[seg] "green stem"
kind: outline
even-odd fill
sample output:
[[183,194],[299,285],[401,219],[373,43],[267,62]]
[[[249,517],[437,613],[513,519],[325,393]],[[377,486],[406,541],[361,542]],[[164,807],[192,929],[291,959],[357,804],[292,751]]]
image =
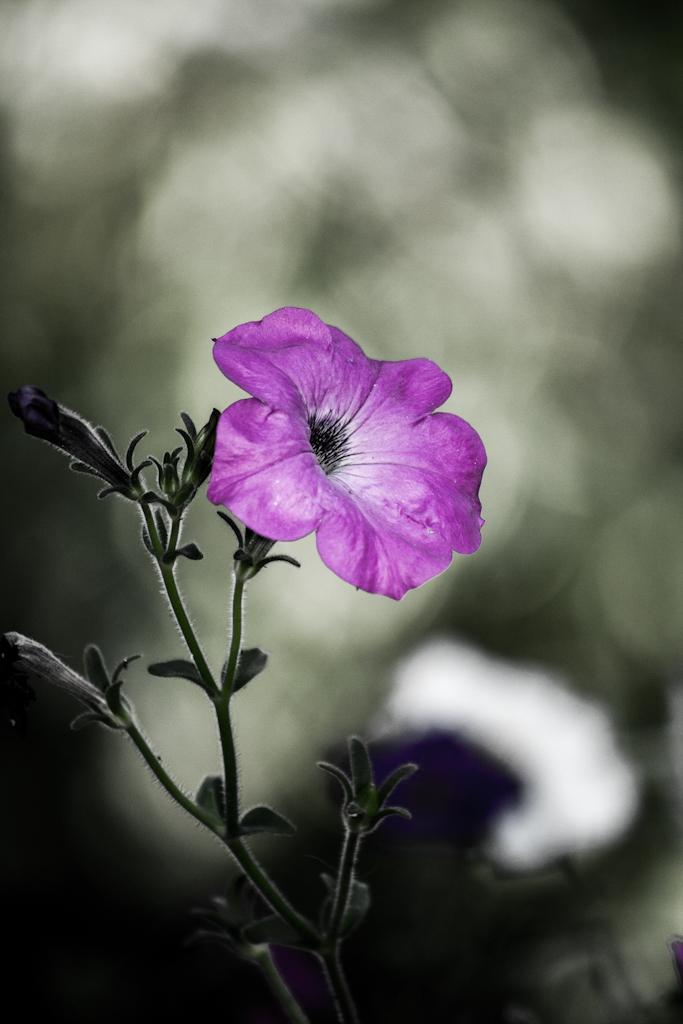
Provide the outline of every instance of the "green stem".
[[346,912],[354,878],[354,871],[361,840],[361,834],[346,828],[337,876],[329,926],[327,932],[328,937],[335,940],[339,938],[343,920]]
[[334,998],[337,1013],[340,1024],[359,1024],[359,1017],[342,968],[339,952],[339,942],[337,941],[322,957],[329,986]]
[[[232,631],[229,655],[222,691],[216,684],[195,635],[176,584],[173,567],[163,562],[164,549],[149,507],[144,501],[141,505],[146,525],[171,607],[198,670],[212,696],[217,718],[224,764],[227,832],[221,836],[235,859],[269,906],[311,943],[317,943],[319,936],[314,926],[292,906],[258,862],[238,834],[239,822],[239,796],[237,762],[230,712],[230,703],[242,640],[242,609],[245,584],[248,578],[238,565],[232,597]],[[171,795],[196,818],[216,832],[210,818],[181,792],[161,767],[156,757],[134,726],[129,733],[159,780]],[[179,521],[174,520],[169,543],[178,537]]]
[[318,933],[312,924],[301,914],[295,909],[261,866],[241,837],[226,840],[228,847],[236,860],[270,908],[295,929],[304,938],[313,944],[317,944],[319,940]]
[[265,946],[254,949],[253,958],[263,972],[274,995],[290,1021],[294,1024],[309,1024],[309,1019],[298,1004],[289,988],[279,972],[273,960],[269,947]]
[[227,831],[229,837],[237,835],[239,828],[239,790],[236,752],[232,727],[230,704],[241,646],[244,591],[246,581],[238,566],[235,575],[232,599],[231,624],[231,640],[226,670],[221,690],[214,700],[222,751],[224,768]]
[[327,927],[325,950],[322,955],[328,983],[334,999],[339,1021],[343,1024],[358,1024],[358,1014],[341,965],[340,952],[342,940],[341,933],[353,885],[355,866],[363,835],[346,827],[341,853],[328,929]]
[[230,710],[230,704],[242,642],[243,610],[245,587],[248,578],[247,571],[238,563],[235,573],[231,612],[231,639],[226,669],[221,693],[214,701],[223,755],[225,777],[227,844],[233,855],[270,907],[307,939],[316,942],[318,937],[316,930],[289,902],[273,882],[255,858],[248,847],[239,836],[239,794],[237,764]]
[[[174,565],[163,562],[164,548],[158,533],[150,507],[145,501],[140,503],[146,526],[159,568],[168,599],[180,630],[206,688],[209,693],[217,693],[218,689],[208,664],[193,630],[175,579]],[[174,519],[169,540],[169,551],[178,539],[180,519]]]
[[216,821],[184,793],[171,778],[163,767],[159,759],[135,724],[131,723],[126,727],[129,736],[156,777],[163,787],[176,802],[193,817],[215,834],[219,834]]

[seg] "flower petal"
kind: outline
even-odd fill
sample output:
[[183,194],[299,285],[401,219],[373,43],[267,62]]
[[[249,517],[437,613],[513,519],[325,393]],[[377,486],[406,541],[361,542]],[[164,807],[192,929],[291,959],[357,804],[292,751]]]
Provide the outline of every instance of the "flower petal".
[[361,589],[399,599],[410,589],[417,587],[442,571],[451,563],[451,544],[439,533],[430,530],[422,519],[413,518],[393,500],[391,493],[378,488],[378,493],[366,494],[362,500],[337,483],[324,492],[327,510],[317,530],[317,546],[320,556],[327,566],[343,579]]
[[223,412],[218,424],[215,454],[207,496],[213,503],[225,505],[254,531],[268,538],[287,541],[301,538],[316,528],[323,511],[321,495],[326,486],[326,480],[310,447],[307,427],[303,418],[280,410],[273,410],[256,399],[246,399],[237,402]]
[[371,392],[351,424],[353,430],[361,429],[367,424],[404,424],[418,419],[431,412],[446,401],[452,390],[452,383],[449,377],[437,364],[426,358],[416,358],[408,360],[377,362],[378,372]]
[[381,364],[367,358],[358,345],[339,330],[329,326],[309,310],[286,306],[259,321],[242,324],[216,340],[213,355],[221,371],[232,381],[255,397],[275,408],[306,417],[314,413],[350,416],[354,414],[370,393]]
[[481,478],[486,462],[486,452],[479,436],[467,422],[452,414],[436,413],[425,417],[410,426],[387,417],[370,418],[353,437],[353,452],[338,475],[358,499],[381,503],[385,509],[395,506],[447,539],[451,549],[463,554],[477,551],[481,541],[481,508],[478,495]]

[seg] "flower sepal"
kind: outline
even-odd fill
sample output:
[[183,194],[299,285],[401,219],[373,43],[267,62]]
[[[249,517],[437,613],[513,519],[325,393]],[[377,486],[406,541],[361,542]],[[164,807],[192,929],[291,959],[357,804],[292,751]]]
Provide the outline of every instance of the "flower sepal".
[[221,510],[216,510],[219,516],[232,531],[238,542],[238,547],[233,556],[236,573],[244,582],[256,576],[266,565],[278,562],[283,562],[301,569],[301,564],[291,556],[282,554],[274,555],[269,554],[276,541],[258,534],[246,526],[244,534],[233,518]]
[[413,763],[403,764],[390,773],[379,786],[375,784],[372,765],[366,744],[357,735],[348,739],[350,776],[339,767],[324,761],[317,762],[318,767],[336,779],[343,792],[342,817],[345,825],[350,832],[367,834],[373,831],[388,817],[396,815],[408,819],[412,818],[408,808],[387,804],[387,800],[398,785],[417,771],[419,767]]
[[[214,409],[205,425],[198,432],[191,417],[185,411],[180,414],[185,426],[176,428],[184,443],[184,455],[182,445],[165,452],[161,460],[151,456],[147,464],[156,466],[158,491],[148,490],[140,497],[145,503],[162,505],[172,518],[179,518],[194,498],[199,487],[204,483],[210,472],[214,452],[216,429],[219,416],[218,410]],[[178,555],[193,558],[201,557],[201,553],[188,553],[188,549],[198,552],[196,545],[187,545],[185,549],[165,553],[165,558],[172,561]]]

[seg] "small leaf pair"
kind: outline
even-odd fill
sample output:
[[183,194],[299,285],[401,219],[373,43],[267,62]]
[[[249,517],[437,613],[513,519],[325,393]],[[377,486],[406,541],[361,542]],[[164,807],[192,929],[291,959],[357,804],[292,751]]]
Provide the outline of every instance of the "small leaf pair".
[[[125,718],[130,712],[130,707],[121,692],[124,680],[123,673],[132,662],[140,658],[140,654],[130,655],[120,661],[110,675],[100,648],[94,644],[88,644],[85,649],[83,655],[84,673],[89,682],[93,684],[103,695],[110,710],[117,716]],[[100,715],[96,712],[89,711],[80,715],[71,723],[71,727],[74,731],[78,731],[90,724],[94,724],[102,720]]]
[[238,543],[238,547],[233,556],[235,563],[240,566],[244,579],[252,578],[265,567],[270,564],[278,562],[287,563],[297,568],[301,567],[300,563],[291,556],[282,554],[270,556],[268,552],[272,549],[275,541],[255,533],[247,527],[243,534],[236,522],[227,513],[217,509],[217,513],[233,533]]
[[412,814],[402,806],[387,805],[386,801],[397,786],[415,772],[419,766],[411,763],[407,763],[398,767],[378,786],[374,783],[374,774],[367,746],[359,737],[353,736],[348,740],[350,776],[336,765],[323,761],[318,762],[318,767],[333,777],[341,787],[343,794],[343,802],[342,811],[346,825],[353,832],[369,833],[379,826],[386,817],[396,815],[409,819]]
[[[293,824],[286,818],[265,805],[257,805],[242,815],[236,835],[229,838],[265,833],[292,836],[296,830]],[[196,799],[198,806],[211,815],[218,823],[225,824],[226,816],[225,787],[222,777],[215,775],[210,775],[203,780],[199,788]]]

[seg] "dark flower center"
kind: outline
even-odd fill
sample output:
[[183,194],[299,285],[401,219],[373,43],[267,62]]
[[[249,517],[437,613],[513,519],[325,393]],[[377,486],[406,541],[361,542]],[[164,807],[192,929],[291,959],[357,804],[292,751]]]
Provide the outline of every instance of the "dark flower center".
[[349,442],[345,424],[332,414],[328,413],[320,417],[316,414],[310,415],[308,419],[311,446],[320,466],[326,475],[330,475],[340,466],[348,452]]

